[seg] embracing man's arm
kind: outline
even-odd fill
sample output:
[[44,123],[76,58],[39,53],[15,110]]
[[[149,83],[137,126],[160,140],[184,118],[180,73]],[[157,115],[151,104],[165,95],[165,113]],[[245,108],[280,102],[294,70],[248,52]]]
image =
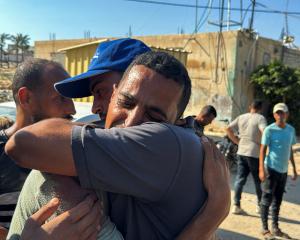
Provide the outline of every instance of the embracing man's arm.
[[230,208],[230,176],[226,161],[224,157],[217,148],[213,142],[209,141],[206,137],[202,137],[201,140],[205,154],[203,174],[204,184],[208,194],[208,198],[206,204],[203,206],[192,220],[175,240],[209,240],[213,238],[214,234],[218,227],[227,216]]
[[74,124],[67,120],[59,119],[49,119],[37,123],[24,128],[18,131],[10,138],[5,147],[5,151],[16,163],[22,167],[58,174],[69,176],[75,176],[77,175],[74,162],[73,160],[71,144],[71,136],[72,128]]

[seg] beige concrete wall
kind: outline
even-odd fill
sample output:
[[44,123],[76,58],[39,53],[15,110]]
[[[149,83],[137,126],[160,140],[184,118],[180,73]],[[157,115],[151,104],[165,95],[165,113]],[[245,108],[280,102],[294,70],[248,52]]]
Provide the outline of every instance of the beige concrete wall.
[[99,39],[92,38],[94,39],[81,39],[63,40],[48,41],[50,40],[43,41],[35,41],[35,48],[34,57],[38,58],[51,59],[51,53],[58,52],[56,51],[63,48],[70,47],[76,45],[82,44],[94,41]]
[[232,119],[239,115],[248,111],[248,107],[254,99],[255,94],[253,86],[250,82],[250,78],[251,74],[258,66],[263,64],[267,64],[276,59],[280,60],[281,56],[281,51],[282,47],[280,42],[269,39],[259,37],[251,36],[248,32],[239,31],[237,41],[237,59],[235,73],[236,79],[234,86],[233,108],[232,115]]
[[[198,114],[201,108],[207,104],[212,104],[218,109],[219,119],[230,118],[232,112],[231,105],[232,107],[233,88],[236,57],[236,45],[237,31],[225,32],[220,36],[219,44],[220,46],[218,50],[218,33],[204,33],[193,35],[188,34],[178,35],[167,35],[134,37],[143,41],[147,44],[154,47],[171,48],[179,48],[190,52],[186,66],[192,81],[192,95],[190,103],[185,114]],[[49,58],[51,52],[66,47],[83,43],[87,40],[76,40],[56,40],[54,47],[52,41],[39,41],[35,43],[36,52],[35,57]],[[220,61],[217,64],[216,57],[219,50]],[[218,64],[218,71],[215,70]]]
[[256,66],[256,57],[257,39],[251,37],[246,33],[242,32],[238,32],[237,41],[236,51],[237,55],[236,57],[235,76],[235,80],[233,86],[233,98],[232,105],[233,103],[232,112],[232,119],[239,115],[248,111],[248,107],[253,100],[253,88],[250,82],[250,76],[252,72]]
[[289,66],[292,67],[296,68],[300,68],[300,51],[295,49],[282,48],[282,55],[283,63],[284,63]]
[[[187,68],[193,84],[192,95],[190,103],[185,114],[197,114],[204,105],[211,104],[215,106],[218,112],[218,119],[227,119],[231,120],[237,116],[248,111],[248,107],[253,100],[255,95],[254,89],[250,83],[250,74],[260,65],[267,64],[275,60],[279,60],[291,67],[300,67],[300,51],[295,49],[289,49],[282,46],[282,42],[261,37],[255,38],[244,32],[240,31],[230,31],[222,33],[219,52],[219,63],[216,62],[218,47],[218,33],[204,33],[193,35],[170,35],[135,37],[150,45],[164,47],[169,47],[182,48],[190,52],[188,57]],[[218,71],[215,70],[218,65]]]
[[268,64],[272,61],[277,60],[281,61],[288,66],[296,68],[300,67],[300,50],[290,49],[283,47],[281,42],[261,37],[255,38],[251,38],[248,33],[240,32],[238,33],[237,52],[237,59],[235,72],[234,94],[233,100],[232,117],[233,118],[240,114],[248,111],[248,107],[252,101],[255,95],[254,89],[250,83],[250,75],[259,65]]
[[212,104],[218,109],[218,119],[230,118],[232,110],[231,108],[232,104],[231,96],[233,96],[232,88],[232,84],[234,81],[234,73],[236,58],[236,44],[237,32],[224,32],[220,37],[219,59],[221,59],[218,64],[218,72],[215,71],[217,65],[216,58],[218,50],[218,33],[205,33],[193,35],[166,35],[156,36],[134,37],[143,41],[147,44],[157,47],[167,47],[180,48],[190,52],[187,63],[187,68],[192,81],[192,95],[190,103],[184,115],[193,114],[198,114],[202,107],[207,104]]
[[[192,114],[198,114],[201,108],[207,104],[211,104],[215,106],[218,112],[218,119],[227,119],[231,120],[240,114],[248,111],[248,106],[253,99],[254,93],[250,83],[250,74],[258,65],[267,64],[271,61],[276,59],[281,60],[288,65],[292,67],[300,67],[300,51],[283,48],[281,43],[274,40],[263,38],[253,38],[244,32],[238,31],[223,32],[221,36],[217,33],[204,33],[192,35],[188,34],[145,36],[137,36],[133,37],[143,41],[147,44],[154,47],[171,48],[178,48],[190,52],[186,65],[190,76],[192,80],[192,96],[185,115]],[[38,41],[35,45],[37,57],[48,58],[53,49],[58,49],[84,43],[88,40],[81,39],[81,40],[57,40],[54,48],[51,41]],[[219,53],[219,62],[215,61]]]
[[295,68],[299,68],[300,66],[300,51],[296,49],[292,49],[282,46],[282,43],[274,40],[261,37],[258,41],[257,51],[256,58],[256,65],[267,64],[274,60],[278,60],[291,67]]

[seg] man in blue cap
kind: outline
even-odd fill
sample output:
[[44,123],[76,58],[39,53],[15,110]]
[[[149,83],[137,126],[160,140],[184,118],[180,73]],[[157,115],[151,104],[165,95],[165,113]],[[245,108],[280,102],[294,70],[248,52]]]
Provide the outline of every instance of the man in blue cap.
[[[106,65],[98,65],[94,63],[99,59],[99,55],[96,54],[90,66],[95,66],[92,68],[90,68],[90,73],[87,73],[80,77],[66,80],[57,84],[55,86],[58,91],[64,95],[70,97],[76,97],[81,96],[81,97],[89,95],[93,93],[95,100],[93,107],[93,113],[99,113],[103,116],[105,116],[106,109],[98,107],[97,102],[100,98],[105,98],[107,91],[103,91],[103,88],[98,85],[105,83],[104,79],[108,79],[108,75],[105,76],[105,74],[112,74],[116,77],[110,82],[118,83],[117,76],[118,72],[123,70],[121,68],[117,68],[118,64],[113,64],[114,62],[119,60],[117,57],[113,60],[112,55],[105,55],[113,61],[103,61],[109,63]],[[157,112],[158,110],[157,108],[151,109],[151,108],[147,110],[147,117],[148,121],[159,121],[174,122],[176,116],[170,112],[168,112],[172,115],[165,116],[163,112]],[[133,117],[127,117],[125,122],[122,124],[129,126],[133,126],[142,122],[146,120],[138,120],[136,115]],[[164,65],[165,63],[164,61],[160,62],[159,61],[166,59],[169,61],[170,59],[162,54],[163,55],[154,56],[155,60],[159,62],[159,64],[155,65],[156,72],[161,72],[159,67]],[[142,66],[145,64],[150,67],[152,63],[151,60],[149,64],[147,58],[151,58],[151,54],[147,54],[149,55],[145,55]],[[113,118],[111,113],[110,117],[114,119],[113,123],[114,124],[110,126],[116,125],[120,122],[121,124],[122,120],[121,119],[117,120],[119,116]],[[126,100],[122,100],[118,99],[116,105],[124,104],[122,106],[129,103],[120,103]],[[74,93],[70,87],[74,83],[74,92],[79,91],[74,95]],[[127,73],[125,76],[130,79],[131,79],[132,74]],[[112,66],[112,71],[106,68],[109,64]],[[158,77],[162,77],[159,74],[155,76],[154,80],[160,78]],[[215,221],[219,223],[218,215],[215,215],[216,219]],[[195,223],[199,223],[199,220],[195,220],[193,223],[195,228]],[[205,240],[205,232],[201,235]],[[109,49],[110,45],[109,43],[106,47],[106,49]],[[120,66],[123,63],[120,59],[119,64]],[[97,70],[100,75],[95,76]],[[133,233],[132,232],[133,236],[137,236],[137,233]],[[77,93],[81,93],[82,91],[82,95],[78,95]],[[209,229],[207,229],[207,232],[212,231]],[[126,89],[127,88],[123,86],[125,83],[121,86]],[[126,83],[130,82],[130,80],[127,80]],[[140,74],[139,70],[136,74]],[[210,201],[206,204],[210,205]],[[205,209],[203,213],[205,217]],[[185,105],[188,103],[186,102],[183,104]],[[85,78],[88,77],[89,81]],[[169,78],[174,78],[175,74],[174,76]],[[124,97],[128,97],[126,94]],[[199,207],[201,204],[199,201]],[[177,87],[174,86],[176,90]],[[182,113],[180,111],[180,116]],[[112,54],[112,51],[109,52]],[[112,92],[112,89],[109,90]],[[121,232],[124,234],[124,231]],[[132,102],[129,104],[133,104]],[[195,232],[199,232],[199,230]],[[162,234],[161,232],[158,234]],[[138,65],[140,64],[135,63]],[[162,84],[163,87],[163,81]],[[115,220],[118,221],[118,219]],[[118,40],[121,41],[123,40]],[[101,55],[101,50],[100,53]],[[143,69],[146,70],[148,69]],[[110,89],[105,89],[108,90]]]
[[142,42],[138,40],[126,38],[117,40],[104,42],[99,45],[92,59],[87,72],[78,75],[55,84],[56,90],[62,95],[69,98],[80,98],[93,95],[94,97],[92,112],[99,115],[101,119],[105,120],[108,106],[113,90],[113,85],[118,84],[121,79],[124,72],[136,56],[152,50]]

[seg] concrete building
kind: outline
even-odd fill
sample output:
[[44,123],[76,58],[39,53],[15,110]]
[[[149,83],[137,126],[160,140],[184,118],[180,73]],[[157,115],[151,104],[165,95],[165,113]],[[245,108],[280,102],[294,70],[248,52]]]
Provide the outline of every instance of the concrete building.
[[[292,67],[300,67],[300,51],[284,47],[281,42],[257,36],[254,36],[245,31],[228,31],[221,34],[215,32],[211,33],[164,35],[154,36],[133,37],[143,41],[148,45],[160,48],[171,48],[189,52],[186,63],[189,74],[192,80],[192,95],[191,100],[185,114],[198,114],[202,106],[209,104],[214,105],[218,111],[218,120],[226,119],[230,120],[242,113],[248,111],[248,106],[253,99],[254,93],[249,81],[251,72],[262,64],[267,64],[276,59]],[[51,49],[51,41],[42,43],[47,47],[43,50],[45,55],[45,49]],[[39,49],[36,45],[36,55],[40,56]]]
[[1,57],[0,55],[0,63],[1,61],[2,65],[6,65],[8,68],[10,65],[10,63],[14,63],[15,65],[23,61],[28,58],[30,58],[34,56],[34,48],[31,46],[27,49],[23,51],[22,49],[18,49],[18,56],[14,45],[13,44],[9,44],[5,52],[4,50]]
[[39,58],[48,59],[48,60],[52,59],[52,54],[57,52],[60,49],[70,47],[76,45],[83,44],[91,42],[102,39],[100,38],[92,38],[88,39],[80,39],[60,40],[51,40],[39,41],[35,41],[35,48],[34,57]]

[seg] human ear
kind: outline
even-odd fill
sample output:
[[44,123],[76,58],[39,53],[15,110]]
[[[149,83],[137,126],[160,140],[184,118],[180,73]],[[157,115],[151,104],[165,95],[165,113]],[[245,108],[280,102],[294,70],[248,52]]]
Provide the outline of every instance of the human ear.
[[29,95],[31,95],[30,90],[27,89],[27,87],[21,87],[18,91],[17,96],[19,104],[23,106],[24,105],[28,104],[30,101],[31,96]]

